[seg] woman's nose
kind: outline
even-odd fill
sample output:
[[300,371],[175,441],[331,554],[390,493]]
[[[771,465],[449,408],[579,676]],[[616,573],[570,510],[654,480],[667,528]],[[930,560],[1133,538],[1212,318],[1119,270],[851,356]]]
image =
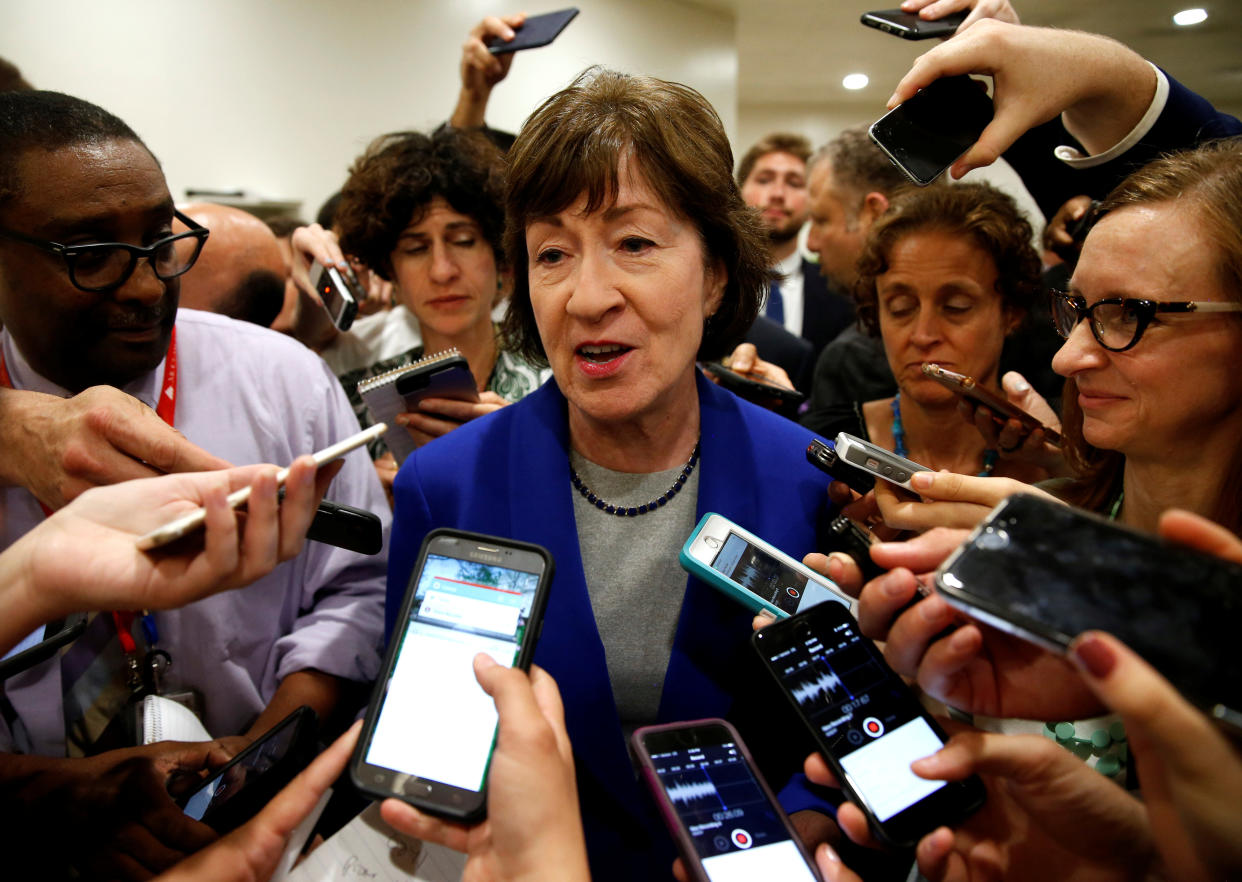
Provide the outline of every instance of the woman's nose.
[[1091,332],[1087,321],[1080,321],[1073,329],[1053,358],[1051,364],[1054,371],[1064,377],[1069,377],[1082,371],[1101,366],[1106,362],[1108,355],[1095,339]]
[[570,281],[572,289],[566,305],[567,312],[588,321],[598,321],[612,309],[624,304],[624,297],[618,288],[610,272],[607,259],[586,254]]

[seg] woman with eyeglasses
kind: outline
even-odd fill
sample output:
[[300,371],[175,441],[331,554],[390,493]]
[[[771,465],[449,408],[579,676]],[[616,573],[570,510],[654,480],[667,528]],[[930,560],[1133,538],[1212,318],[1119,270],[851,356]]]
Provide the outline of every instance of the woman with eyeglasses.
[[[1242,530],[1242,331],[1242,198],[1242,142],[1235,137],[1160,159],[1131,174],[1101,206],[1067,291],[1053,295],[1053,319],[1065,342],[1052,364],[1067,380],[1063,403],[1063,450],[1074,476],[1040,485],[1057,497],[1141,529],[1154,530],[1160,512],[1174,506],[1203,514],[1235,532]],[[926,502],[904,502],[880,487],[876,495],[887,524],[904,528],[973,525],[998,501],[1013,492],[1035,489],[1012,481],[980,482],[958,476],[923,474],[915,484]]]

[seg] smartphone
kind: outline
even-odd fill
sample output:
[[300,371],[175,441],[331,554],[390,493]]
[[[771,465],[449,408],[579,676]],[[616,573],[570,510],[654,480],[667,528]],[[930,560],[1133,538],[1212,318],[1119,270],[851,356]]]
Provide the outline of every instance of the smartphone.
[[870,138],[911,181],[921,186],[929,185],[974,144],[993,117],[993,105],[980,83],[965,75],[939,78],[877,121],[869,128]]
[[841,432],[835,440],[835,449],[841,461],[871,474],[912,492],[909,481],[913,474],[920,471],[930,471],[928,468],[847,433]]
[[876,538],[865,529],[845,515],[839,515],[829,523],[830,546],[827,551],[840,551],[849,555],[858,567],[862,575],[863,585],[885,573],[884,569],[874,562],[870,554],[870,548]]
[[507,53],[549,45],[579,12],[578,8],[567,8],[557,11],[528,17],[520,27],[515,29],[516,33],[514,39],[507,42],[494,38],[489,38],[488,51],[494,55]]
[[1059,654],[1084,630],[1102,630],[1113,634],[1145,658],[1187,698],[1223,717],[1242,710],[1242,658],[1237,651],[1237,622],[1242,620],[1242,565],[1173,545],[1081,510],[1029,493],[1005,499],[939,567],[934,584],[948,602],[971,616]]
[[311,707],[302,706],[240,752],[180,803],[185,814],[208,825],[221,834],[228,833],[245,823],[261,810],[317,755],[318,719]]
[[765,404],[774,399],[782,404],[799,405],[805,400],[806,396],[798,390],[775,384],[757,376],[737,372],[717,362],[702,362],[700,366],[718,380],[721,386],[743,398],[754,403]]
[[1027,431],[1042,429],[1048,441],[1059,446],[1061,442],[1059,432],[1042,424],[1038,419],[1022,410],[1008,400],[977,383],[974,378],[947,369],[933,363],[923,363],[922,373],[954,392],[992,411],[995,421],[1002,426],[1008,419],[1017,419]]
[[863,13],[860,18],[862,24],[905,39],[918,40],[940,37],[952,37],[967,15],[967,11],[952,13],[934,21],[921,19],[917,13],[913,14],[904,12],[900,9],[887,9]]
[[[173,520],[138,538],[136,544],[139,550],[148,550],[168,544],[202,528],[205,522],[206,509],[201,507],[191,513]],[[383,434],[387,427],[385,423],[379,423],[313,454],[316,466],[320,467],[373,440]],[[236,508],[249,500],[251,488],[247,486],[231,493],[227,498],[229,505]],[[276,474],[277,486],[282,487],[287,480],[289,471],[287,466]]]
[[850,607],[855,601],[828,578],[819,574],[720,515],[710,512],[704,515],[679,552],[679,562],[687,572],[718,589],[755,612],[766,610],[783,619],[829,599]]
[[383,540],[382,523],[378,515],[371,511],[323,499],[306,534],[307,539],[367,555],[376,555],[382,550]]
[[417,411],[422,400],[426,398],[445,398],[476,403],[479,399],[477,386],[466,359],[454,349],[421,359],[413,365],[403,369],[394,382],[396,390],[403,399],[409,411]]
[[353,270],[348,268],[343,271],[334,266],[325,267],[317,261],[312,264],[309,274],[309,282],[319,295],[326,310],[337,328],[342,331],[348,330],[357,314],[358,304],[365,299]]
[[0,682],[12,676],[25,671],[50,658],[59,650],[81,636],[87,626],[87,615],[83,613],[74,613],[61,620],[49,623],[33,632],[0,659]]
[[984,786],[977,776],[954,782],[925,780],[913,774],[910,763],[939,751],[947,737],[902,679],[890,668],[873,642],[863,636],[848,610],[836,604],[821,604],[805,613],[755,632],[751,639],[762,660],[808,728],[848,797],[864,811],[873,834],[888,845],[907,847],[938,826],[955,824],[979,808],[985,800]]
[[396,797],[430,813],[460,820],[473,820],[485,815],[487,772],[495,741],[498,721],[494,703],[475,680],[472,664],[476,654],[484,651],[501,664],[527,670],[537,640],[554,565],[551,555],[540,546],[455,530],[437,529],[428,534],[422,545],[350,767],[354,786],[375,798]]
[[819,876],[810,857],[758,770],[736,730],[723,719],[709,719],[638,728],[630,739],[643,777],[678,848],[688,873],[698,882],[732,882],[745,879],[818,882]]
[[815,439],[807,446],[806,457],[809,462],[836,480],[842,481],[857,493],[864,495],[874,488],[875,478],[868,473],[842,462],[834,448],[820,439]]

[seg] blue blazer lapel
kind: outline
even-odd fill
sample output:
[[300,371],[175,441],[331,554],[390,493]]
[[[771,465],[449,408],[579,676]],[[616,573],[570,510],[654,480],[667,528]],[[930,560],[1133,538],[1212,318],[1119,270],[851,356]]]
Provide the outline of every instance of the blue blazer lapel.
[[579,547],[569,474],[567,404],[553,381],[528,398],[530,403],[515,414],[511,438],[522,442],[508,444],[510,536],[543,545],[554,555],[556,575],[545,615],[543,635],[533,660],[555,676],[564,700],[567,728],[581,763],[615,795],[634,789],[634,776],[625,746],[602,645],[588,594]]

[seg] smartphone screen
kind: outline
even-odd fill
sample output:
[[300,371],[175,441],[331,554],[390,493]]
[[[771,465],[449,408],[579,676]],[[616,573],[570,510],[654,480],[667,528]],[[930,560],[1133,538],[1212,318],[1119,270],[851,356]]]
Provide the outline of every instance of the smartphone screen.
[[974,143],[993,118],[992,101],[977,82],[964,75],[938,79],[874,123],[869,130],[870,137],[911,180],[920,185],[930,184]]
[[496,735],[497,715],[493,701],[478,684],[473,673],[473,658],[482,651],[504,666],[514,666],[524,649],[529,658],[531,630],[542,607],[544,558],[532,552],[448,536],[430,536],[407,606],[407,613],[394,634],[380,705],[368,713],[368,728],[359,752],[366,769],[357,777],[372,793],[377,790],[449,812],[465,813],[482,807],[482,793]]
[[181,803],[185,814],[210,826],[221,833],[229,832],[244,823],[256,814],[314,758],[317,748],[317,716],[308,706],[297,709],[245,749]]
[[1238,621],[1242,615],[1242,566],[1169,544],[1069,506],[1024,493],[1007,499],[943,565],[937,576],[937,587],[949,601],[970,614],[1060,652],[1082,631],[1097,629],[1109,632],[1134,649],[1190,698],[1204,705],[1221,704],[1242,711],[1242,658],[1236,650]]
[[826,757],[840,772],[846,787],[884,839],[895,844],[909,844],[938,825],[951,822],[982,802],[983,790],[977,778],[951,783],[920,778],[909,768],[913,761],[933,754],[944,744],[944,735],[902,680],[889,667],[872,642],[862,635],[850,613],[834,605],[825,605],[795,619],[770,626],[755,634],[754,641],[765,663],[809,726]]
[[646,764],[677,818],[684,842],[686,836],[710,882],[732,882],[736,880],[777,879],[787,882],[816,879],[790,833],[783,815],[760,784],[735,734],[723,725],[708,723],[682,724],[690,729],[639,731]]
[[847,600],[771,554],[760,546],[730,530],[710,564],[711,568],[789,615],[793,615],[826,600],[847,604]]

